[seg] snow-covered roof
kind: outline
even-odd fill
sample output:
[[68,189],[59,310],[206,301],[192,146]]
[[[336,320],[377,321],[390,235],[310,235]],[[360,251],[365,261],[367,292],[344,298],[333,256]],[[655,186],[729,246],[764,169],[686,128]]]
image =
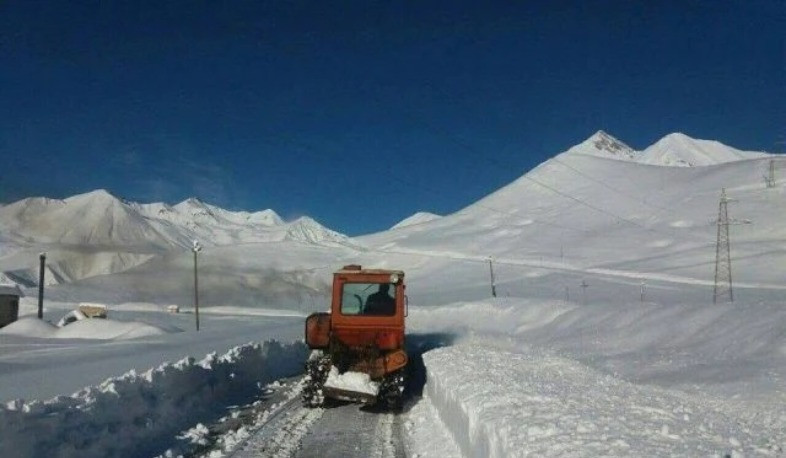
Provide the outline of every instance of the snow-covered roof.
[[24,295],[20,288],[16,285],[0,285],[0,295],[15,295],[23,298]]

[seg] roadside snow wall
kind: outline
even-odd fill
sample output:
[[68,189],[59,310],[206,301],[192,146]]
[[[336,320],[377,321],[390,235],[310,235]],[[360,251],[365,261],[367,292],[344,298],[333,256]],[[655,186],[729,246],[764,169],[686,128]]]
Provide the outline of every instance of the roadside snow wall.
[[596,371],[571,360],[530,349],[521,348],[513,352],[489,346],[491,342],[475,340],[455,346],[436,349],[423,355],[428,377],[425,393],[465,457],[492,458],[539,456],[743,456],[752,455],[779,456],[786,446],[786,434],[781,424],[771,427],[727,415],[700,398],[645,385],[636,385]]
[[100,457],[109,456],[154,456],[166,450],[177,433],[198,423],[225,414],[227,405],[247,402],[259,393],[259,387],[273,380],[300,373],[308,350],[303,343],[284,344],[274,341],[262,343],[251,343],[236,347],[221,356],[211,353],[199,362],[189,357],[174,363],[165,363],[141,374],[131,371],[121,376],[108,379],[99,385],[88,387],[70,396],[59,396],[46,401],[12,401],[0,406],[0,456]]

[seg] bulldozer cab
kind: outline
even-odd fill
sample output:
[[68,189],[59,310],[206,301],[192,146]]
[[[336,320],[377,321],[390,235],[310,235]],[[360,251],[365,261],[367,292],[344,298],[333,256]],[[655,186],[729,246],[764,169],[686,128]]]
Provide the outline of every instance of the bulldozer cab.
[[334,273],[331,312],[314,314],[306,321],[306,342],[312,348],[327,348],[331,343],[340,343],[349,347],[372,347],[385,350],[402,348],[404,344],[404,332],[407,303],[405,294],[404,273],[398,270],[364,269],[355,265],[349,265]]
[[339,327],[343,325],[369,327],[381,326],[386,327],[399,327],[403,330],[406,311],[406,305],[404,275],[403,271],[376,269],[362,269],[358,266],[346,266],[334,274],[332,303],[331,310],[334,325]]

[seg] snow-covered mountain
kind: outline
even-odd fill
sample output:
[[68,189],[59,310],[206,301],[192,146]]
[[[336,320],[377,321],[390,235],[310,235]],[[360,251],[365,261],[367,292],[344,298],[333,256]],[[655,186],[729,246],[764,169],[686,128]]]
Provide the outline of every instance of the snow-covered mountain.
[[714,165],[729,162],[770,156],[763,152],[745,151],[739,150],[716,141],[695,139],[681,133],[674,133],[667,135],[642,151],[637,151],[602,130],[596,133],[583,142],[568,149],[566,154],[582,154],[635,162],[652,165],[688,167]]
[[[419,277],[455,286],[453,296],[441,291],[438,297],[428,297],[429,301],[455,301],[470,298],[475,284],[488,280],[488,256],[502,263],[495,271],[498,283],[504,271],[512,292],[547,297],[565,297],[564,287],[581,283],[585,277],[603,277],[603,282],[664,282],[663,288],[686,287],[685,294],[710,295],[714,271],[717,211],[722,187],[735,202],[728,206],[731,217],[750,224],[734,225],[731,232],[736,281],[740,284],[779,285],[782,271],[773,267],[786,265],[786,231],[781,220],[786,211],[786,166],[775,156],[744,152],[715,142],[692,140],[678,134],[668,136],[640,154],[603,132],[548,160],[515,181],[455,213],[434,220],[360,237],[358,241],[369,248],[366,264],[397,265],[412,275],[414,290]],[[693,167],[652,166],[656,153],[667,149],[682,159],[693,162]],[[776,161],[776,187],[767,187],[763,179],[772,158]],[[699,157],[714,164],[699,166]],[[594,288],[595,295],[603,294],[604,288]],[[558,280],[544,282],[544,276]]]
[[424,223],[430,221],[441,218],[441,216],[433,213],[427,212],[418,212],[402,220],[390,228],[392,229],[396,229],[418,224]]
[[341,245],[350,243],[347,237],[323,226],[311,218],[303,217],[286,223],[272,209],[253,213],[229,211],[192,198],[172,206],[162,203],[142,204],[120,200],[103,189],[59,200],[39,197],[25,199],[0,207],[0,270],[6,278],[27,286],[37,283],[38,251],[48,251],[48,282],[62,283],[93,276],[123,271],[166,253],[189,248],[195,238],[206,247],[255,243],[288,241],[321,245]]

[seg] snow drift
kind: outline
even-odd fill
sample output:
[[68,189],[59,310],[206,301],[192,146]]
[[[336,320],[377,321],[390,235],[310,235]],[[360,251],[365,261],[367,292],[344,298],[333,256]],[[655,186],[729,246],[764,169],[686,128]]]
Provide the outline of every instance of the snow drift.
[[[259,387],[273,380],[300,372],[307,352],[303,343],[284,344],[270,340],[262,344],[252,343],[236,347],[223,355],[210,354],[198,362],[191,358],[185,358],[175,363],[165,363],[140,375],[132,371],[121,376],[108,379],[99,385],[88,387],[70,396],[59,396],[47,401],[12,401],[0,406],[0,456],[50,456],[69,457],[152,456],[165,451],[177,433],[201,421],[208,421],[222,414],[228,404],[247,402],[259,392]],[[31,439],[30,433],[35,432],[35,440]]]
[[127,322],[108,319],[84,319],[74,322],[63,327],[58,327],[34,317],[24,317],[0,330],[0,335],[11,335],[40,338],[121,340],[160,335],[181,331],[178,327],[155,325],[139,322]]

